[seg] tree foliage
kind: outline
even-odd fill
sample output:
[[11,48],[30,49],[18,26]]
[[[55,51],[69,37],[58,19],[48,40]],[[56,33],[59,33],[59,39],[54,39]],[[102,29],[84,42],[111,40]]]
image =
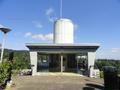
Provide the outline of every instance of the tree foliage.
[[[6,80],[9,76],[11,72],[10,68],[12,67],[13,71],[15,70],[20,71],[18,70],[30,68],[30,64],[29,53],[28,51],[19,51],[9,50],[5,49],[4,56],[3,57],[3,61],[4,62],[0,63],[0,84],[6,83],[5,82]],[[13,58],[11,62],[9,59],[10,55],[10,51],[11,52],[15,53],[13,54]]]
[[100,59],[96,60],[95,64],[99,69],[100,70],[102,71],[104,65],[105,66],[113,66],[117,68],[119,73],[120,73],[120,60],[108,59]]
[[9,56],[10,52],[13,52],[14,53],[13,60],[13,68],[14,70],[18,70],[30,68],[30,57],[29,59],[30,55],[29,57],[29,51],[24,51],[26,50],[22,51],[24,50],[19,51],[15,50],[11,50],[5,49],[4,55],[3,58],[5,60],[9,60]]
[[13,69],[17,69],[18,70],[22,69],[26,69],[30,68],[30,60],[29,56],[30,58],[29,53],[28,51],[23,51],[17,52],[19,51],[15,52],[14,52],[13,65]]
[[4,83],[7,78],[8,78],[10,70],[9,72],[9,70],[11,67],[11,63],[8,61],[2,61],[4,62],[0,63],[0,84]]

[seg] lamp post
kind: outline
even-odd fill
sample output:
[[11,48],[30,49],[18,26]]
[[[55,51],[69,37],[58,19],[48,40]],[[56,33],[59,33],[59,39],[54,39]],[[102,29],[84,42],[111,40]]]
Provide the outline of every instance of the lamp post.
[[12,31],[8,28],[4,27],[0,27],[0,32],[1,30],[4,34],[2,45],[1,52],[0,63],[3,61],[4,47],[6,38],[6,34],[10,31]]

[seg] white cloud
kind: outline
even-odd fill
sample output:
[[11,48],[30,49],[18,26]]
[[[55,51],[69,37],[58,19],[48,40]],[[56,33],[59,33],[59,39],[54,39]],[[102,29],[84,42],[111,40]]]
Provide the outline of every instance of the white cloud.
[[44,34],[38,34],[32,35],[32,37],[30,38],[37,39],[45,41],[52,41],[53,39],[53,34],[51,33],[46,34],[42,35]]
[[112,53],[120,53],[120,48],[112,48]]
[[31,22],[35,25],[35,27],[40,29],[44,27],[43,26],[40,22],[36,21]]
[[0,28],[4,27],[4,26],[0,24]]
[[97,52],[96,57],[96,58],[103,59],[114,59],[118,60],[119,59],[120,61],[120,48],[108,48],[100,47]]
[[53,41],[53,33],[50,33],[48,34],[45,35],[46,40]]
[[55,12],[53,8],[48,8],[46,11],[46,15],[48,19],[50,22],[54,22],[57,18]]
[[46,11],[46,15],[48,15],[48,16],[54,13],[54,9],[52,8],[48,8]]
[[50,17],[47,19],[51,22],[53,22],[58,18],[54,17]]
[[43,34],[33,34],[30,32],[29,32],[25,34],[25,37],[30,37],[30,38],[39,40],[46,41],[53,41],[53,33]]
[[74,30],[77,30],[79,26],[77,25],[79,24],[74,24]]
[[0,24],[0,28],[9,28],[5,26],[1,24]]
[[25,35],[25,37],[28,37],[32,35],[32,33],[31,32],[27,32]]

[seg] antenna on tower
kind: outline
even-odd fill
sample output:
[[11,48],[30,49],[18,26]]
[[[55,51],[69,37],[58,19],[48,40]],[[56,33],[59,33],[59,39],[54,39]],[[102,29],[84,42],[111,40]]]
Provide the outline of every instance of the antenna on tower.
[[63,10],[62,11],[63,7],[63,2],[64,1],[60,0],[60,18],[62,18]]

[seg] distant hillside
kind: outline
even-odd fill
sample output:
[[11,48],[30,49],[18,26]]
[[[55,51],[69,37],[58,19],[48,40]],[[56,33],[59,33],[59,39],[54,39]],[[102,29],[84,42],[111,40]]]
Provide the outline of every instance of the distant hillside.
[[[22,53],[20,54],[25,53],[29,53],[29,51],[27,50],[16,50],[8,49],[4,49],[4,57],[5,59],[9,57],[9,53],[12,52],[14,52],[14,55],[16,55],[16,53],[20,53],[18,54]],[[1,53],[1,48],[0,50],[0,55]]]
[[[5,60],[9,60],[9,56],[10,52],[14,52],[13,60],[14,66],[14,67],[12,68],[17,69],[29,68],[30,64],[30,60],[29,51],[25,50],[15,50],[9,49],[5,49],[4,51],[4,55],[3,59]],[[1,49],[0,51],[1,53]]]
[[[29,50],[18,50],[8,49],[4,49],[5,51],[10,52],[12,51],[17,52],[25,52]],[[1,48],[0,51],[1,53]]]

